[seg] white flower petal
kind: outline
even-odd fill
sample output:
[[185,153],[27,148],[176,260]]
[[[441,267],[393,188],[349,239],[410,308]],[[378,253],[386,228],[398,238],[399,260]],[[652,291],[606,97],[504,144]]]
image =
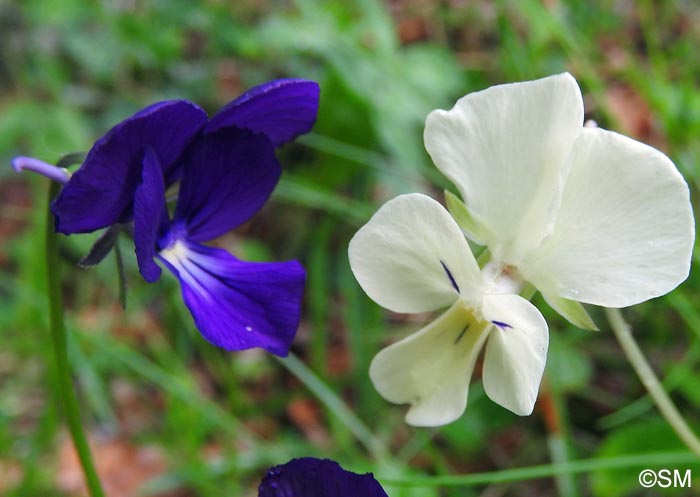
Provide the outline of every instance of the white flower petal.
[[630,306],[669,292],[688,276],[694,237],[694,222],[687,184],[668,157],[656,149],[616,133],[600,129],[585,129],[573,146],[570,157],[570,170],[553,232],[543,245],[530,255],[519,268],[521,274],[543,292],[578,301],[610,307]]
[[394,198],[379,209],[366,225],[361,228],[350,241],[349,258],[352,271],[367,295],[380,305],[395,312],[412,313],[429,311],[448,306],[461,296],[462,300],[469,301],[479,296],[482,282],[478,266],[459,227],[449,214],[438,202],[422,194],[408,194]]
[[399,404],[412,404],[406,416],[406,423],[416,426],[439,426],[456,420],[466,409],[468,386],[475,362],[491,325],[482,321],[476,321],[472,313],[459,301],[437,319],[414,334],[380,351],[370,364],[370,377],[376,389],[388,401]]
[[533,410],[546,361],[548,346],[548,328],[546,322],[536,307],[519,295],[484,295],[483,310],[484,318],[495,323],[495,328],[491,331],[486,347],[483,370],[483,382],[486,393],[493,401],[515,413],[522,416],[531,414]]
[[583,101],[578,85],[572,76],[566,73],[534,81],[496,86],[462,97],[450,111],[437,110],[428,115],[424,135],[425,146],[438,168],[456,185],[471,213],[489,231],[483,239],[496,258],[515,265],[524,253],[540,244],[551,228],[566,172],[563,168],[568,151],[583,125]]

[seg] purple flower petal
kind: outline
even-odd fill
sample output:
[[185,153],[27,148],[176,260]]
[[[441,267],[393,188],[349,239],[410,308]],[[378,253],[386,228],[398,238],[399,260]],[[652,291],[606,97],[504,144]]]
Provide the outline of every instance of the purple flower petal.
[[333,461],[306,457],[293,460],[286,464],[271,468],[261,483],[259,489],[258,497],[388,497],[371,473],[360,475],[345,470],[337,463]]
[[147,147],[143,160],[142,181],[136,189],[134,201],[134,239],[136,256],[140,272],[146,281],[153,282],[161,276],[161,268],[155,263],[156,245],[160,232],[164,229],[167,223],[167,211],[165,197],[165,187],[162,169],[153,148]]
[[279,79],[252,88],[220,110],[210,121],[206,128],[205,133],[213,132],[226,127],[234,126],[265,134],[276,147],[310,131],[316,119],[318,106],[320,88],[316,82],[299,79]]
[[132,213],[134,193],[141,180],[142,159],[147,146],[152,147],[163,168],[166,186],[179,176],[176,160],[206,123],[206,113],[191,102],[181,100],[159,102],[144,109],[116,125],[94,144],[83,164],[71,177],[53,203],[52,210],[56,218],[56,231],[67,234],[90,232],[130,218]]
[[179,240],[160,252],[159,257],[181,281],[183,299],[192,314],[197,328],[208,341],[227,350],[240,350],[259,347],[279,356],[286,356],[299,324],[305,280],[305,270],[297,261],[258,263],[240,261],[224,250]]
[[240,225],[256,213],[264,204],[273,190],[281,174],[281,168],[275,156],[273,147],[265,136],[236,128],[228,128],[212,134],[202,135],[183,157],[184,171],[174,221],[183,221],[186,226],[189,240],[199,242],[208,241]]

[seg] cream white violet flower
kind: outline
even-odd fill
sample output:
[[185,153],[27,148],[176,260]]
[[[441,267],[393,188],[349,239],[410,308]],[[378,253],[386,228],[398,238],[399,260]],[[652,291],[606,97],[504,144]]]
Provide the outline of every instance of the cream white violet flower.
[[[483,373],[484,389],[491,399],[521,416],[532,412],[545,363],[548,340],[547,325],[538,310],[518,294],[526,283],[533,285],[557,311],[579,326],[593,326],[579,302],[611,307],[630,306],[669,292],[688,276],[695,229],[687,184],[664,153],[608,130],[583,128],[583,100],[576,81],[568,73],[534,81],[497,86],[461,98],[452,110],[431,112],[426,122],[425,145],[438,168],[456,185],[465,203],[448,196],[460,226],[438,203],[420,194],[401,196],[387,203],[351,240],[349,252],[352,269],[361,286],[374,301],[392,311],[407,313],[450,308],[422,330],[380,352],[371,364],[370,377],[381,395],[391,402],[411,404],[406,422],[416,425],[441,425],[457,419],[465,409],[469,378],[482,344],[487,341]],[[491,259],[480,272],[463,234],[490,249]]]
[[370,376],[379,393],[391,402],[412,404],[405,419],[410,425],[434,426],[448,423],[458,418],[466,407],[469,380],[481,347],[490,333],[483,372],[485,389],[492,399],[516,413],[524,415],[532,411],[544,367],[548,342],[547,325],[540,313],[530,302],[515,294],[516,289],[506,277],[494,282],[483,276],[460,228],[447,211],[436,201],[422,194],[407,194],[388,201],[351,240],[349,250],[351,267],[362,288],[375,302],[395,312],[410,313],[431,311],[450,306],[441,316],[416,333],[381,351],[371,363]]

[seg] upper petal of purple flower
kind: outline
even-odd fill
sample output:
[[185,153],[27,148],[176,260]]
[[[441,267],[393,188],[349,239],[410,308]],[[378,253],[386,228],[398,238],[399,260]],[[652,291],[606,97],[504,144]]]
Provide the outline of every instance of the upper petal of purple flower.
[[146,281],[153,282],[160,277],[161,269],[155,262],[156,244],[160,234],[166,227],[168,219],[165,197],[165,187],[162,169],[153,148],[147,147],[143,160],[142,181],[136,189],[134,201],[134,239],[136,256],[140,272]]
[[222,128],[233,126],[265,134],[276,147],[310,131],[316,119],[320,89],[316,82],[300,79],[279,79],[252,88],[224,107],[212,118],[206,128],[205,133],[213,132]]
[[188,240],[201,242],[210,240],[240,225],[256,213],[264,204],[272,192],[281,174],[281,167],[276,159],[272,145],[265,136],[237,128],[227,128],[214,133],[202,135],[188,150],[182,160],[184,169],[174,221],[182,221],[186,225]]
[[312,458],[300,458],[293,460],[286,464],[271,468],[261,483],[259,489],[258,497],[388,497],[371,473],[360,475],[345,470],[335,461]]
[[146,108],[116,125],[94,144],[82,165],[64,186],[52,205],[57,231],[65,234],[90,232],[130,218],[132,214],[133,202],[135,191],[141,180],[142,163],[146,147],[151,146],[162,165],[166,186],[179,176],[176,160],[191,141],[205,125],[207,117],[204,111],[189,101],[179,100],[159,102]]
[[197,328],[208,341],[227,350],[240,350],[259,347],[279,356],[286,356],[299,324],[305,280],[305,270],[297,261],[256,263],[240,261],[224,250],[179,240],[159,253],[160,258],[174,273],[181,282],[183,299],[192,314]]

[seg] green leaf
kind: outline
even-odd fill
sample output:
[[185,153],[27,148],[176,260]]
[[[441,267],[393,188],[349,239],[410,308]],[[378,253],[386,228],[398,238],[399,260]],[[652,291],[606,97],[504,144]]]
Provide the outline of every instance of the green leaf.
[[281,179],[273,195],[274,200],[322,210],[336,214],[345,218],[348,222],[359,226],[367,221],[375,211],[374,207],[362,201],[343,197],[327,189],[322,186],[295,176],[290,173],[286,173]]
[[478,243],[483,244],[485,230],[483,226],[470,212],[465,204],[454,194],[445,189],[445,193],[446,206],[448,210],[457,223],[469,238]]
[[582,304],[576,301],[542,293],[544,299],[558,314],[574,325],[580,328],[592,331],[598,331],[599,329]]

